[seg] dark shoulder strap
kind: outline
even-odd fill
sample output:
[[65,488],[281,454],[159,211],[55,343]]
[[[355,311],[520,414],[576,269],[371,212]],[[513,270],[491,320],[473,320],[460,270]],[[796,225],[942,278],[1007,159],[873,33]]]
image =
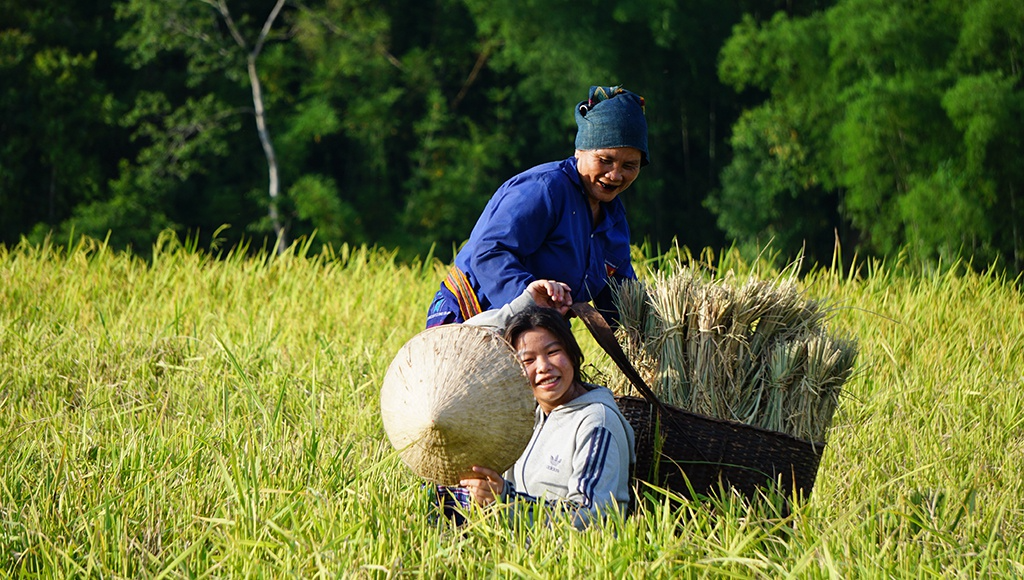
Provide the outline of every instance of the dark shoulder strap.
[[[609,355],[642,396],[657,409],[662,419],[673,424],[678,433],[688,433],[689,429],[680,419],[677,413],[671,412],[658,398],[629,361],[615,337],[605,318],[597,310],[587,303],[574,303],[570,309],[582,320],[598,343]],[[680,441],[691,449],[707,462],[707,455],[692,442],[685,438]]]
[[638,372],[629,361],[618,342],[604,317],[588,303],[574,303],[570,309],[582,320],[597,342],[609,355],[623,373],[646,400],[661,410],[665,410],[663,403],[659,400],[651,388],[647,385]]

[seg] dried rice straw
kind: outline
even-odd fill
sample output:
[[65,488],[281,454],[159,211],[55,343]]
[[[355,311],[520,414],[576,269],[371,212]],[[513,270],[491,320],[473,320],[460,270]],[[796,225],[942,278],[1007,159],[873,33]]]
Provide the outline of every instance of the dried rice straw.
[[620,314],[619,341],[632,363],[666,404],[710,416],[740,421],[814,441],[823,441],[838,402],[842,386],[851,375],[858,350],[855,340],[829,336],[824,326],[829,313],[821,302],[803,297],[792,279],[769,281],[751,279],[739,286],[731,276],[719,281],[708,281],[686,267],[670,275],[658,275],[650,285],[632,281],[617,285],[614,295]]

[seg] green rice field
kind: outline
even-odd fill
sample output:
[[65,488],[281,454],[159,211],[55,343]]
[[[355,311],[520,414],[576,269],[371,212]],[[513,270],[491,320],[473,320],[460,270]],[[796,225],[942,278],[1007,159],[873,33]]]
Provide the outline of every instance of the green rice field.
[[[972,272],[960,263],[928,270],[893,261],[811,271],[799,283],[807,296],[829,300],[835,309],[829,327],[856,338],[861,352],[832,424],[813,493],[783,516],[766,500],[751,504],[734,498],[681,504],[643,485],[637,512],[579,532],[559,519],[549,526],[511,526],[501,510],[479,511],[462,531],[430,520],[424,483],[403,466],[383,433],[378,407],[379,387],[394,353],[422,327],[427,306],[447,266],[432,258],[404,264],[389,250],[349,247],[316,253],[301,243],[282,256],[236,250],[215,255],[167,235],[146,259],[111,251],[95,240],[0,249],[0,578],[418,577],[443,578],[995,578],[1024,576],[1024,298],[1015,280]],[[769,277],[781,275],[767,265],[748,265],[731,253],[714,257],[708,251],[698,261],[710,272]],[[618,372],[577,323],[588,362],[599,377]],[[641,277],[675,259],[636,250]]]

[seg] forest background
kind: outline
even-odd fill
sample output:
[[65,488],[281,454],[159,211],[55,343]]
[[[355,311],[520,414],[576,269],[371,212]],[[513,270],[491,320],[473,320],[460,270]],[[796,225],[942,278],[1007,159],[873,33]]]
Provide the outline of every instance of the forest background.
[[478,213],[500,182],[529,166],[570,156],[575,132],[573,108],[592,84],[622,84],[646,97],[652,162],[625,197],[635,243],[762,248],[768,243],[786,255],[803,250],[811,260],[831,259],[837,238],[847,254],[882,255],[901,252],[926,262],[966,255],[977,265],[1024,271],[1024,171],[1021,141],[1024,134],[1024,4],[1017,0],[688,0],[589,0],[571,3],[534,0],[129,0],[88,2],[0,0],[0,245],[87,234],[144,253],[166,228],[210,246],[276,238],[282,245],[316,231],[315,244],[372,244],[396,248],[409,257],[432,252],[444,261],[468,234]]

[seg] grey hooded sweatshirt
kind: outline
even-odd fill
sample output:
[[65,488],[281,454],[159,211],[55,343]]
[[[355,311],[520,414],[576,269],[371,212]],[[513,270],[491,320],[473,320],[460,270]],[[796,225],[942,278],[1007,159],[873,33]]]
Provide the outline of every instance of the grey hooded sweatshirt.
[[545,415],[539,406],[535,412],[535,425],[531,440],[523,454],[506,474],[505,501],[563,500],[554,507],[572,512],[575,527],[583,528],[600,515],[615,510],[625,513],[630,501],[629,477],[635,458],[634,432],[616,404],[613,393],[605,387],[585,384],[589,391]]

